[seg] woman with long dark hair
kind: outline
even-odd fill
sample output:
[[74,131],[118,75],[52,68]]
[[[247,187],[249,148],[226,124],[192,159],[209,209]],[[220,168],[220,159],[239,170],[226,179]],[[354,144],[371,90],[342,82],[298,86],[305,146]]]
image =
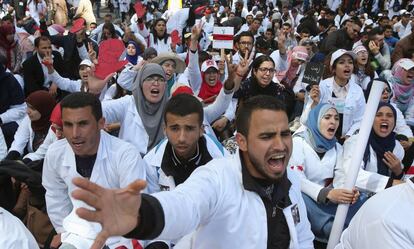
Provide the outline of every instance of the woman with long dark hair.
[[105,23],[103,26],[102,31],[101,42],[105,40],[112,39],[117,39],[118,37],[117,33],[116,32],[114,25],[111,23]]
[[171,38],[169,34],[167,32],[166,26],[166,22],[165,20],[160,18],[155,20],[152,28],[148,38],[148,47],[152,47],[156,49],[158,53],[169,52],[173,52],[172,48],[171,47]]
[[240,89],[234,94],[233,98],[234,98],[233,102],[238,100],[239,104],[251,97],[259,95],[267,95],[274,96],[279,99],[286,104],[286,106],[288,113],[288,117],[292,113],[294,104],[295,97],[292,91],[273,81],[273,78],[275,74],[275,64],[273,60],[270,56],[266,55],[262,55],[253,60],[251,64],[251,77],[245,80],[241,85]]

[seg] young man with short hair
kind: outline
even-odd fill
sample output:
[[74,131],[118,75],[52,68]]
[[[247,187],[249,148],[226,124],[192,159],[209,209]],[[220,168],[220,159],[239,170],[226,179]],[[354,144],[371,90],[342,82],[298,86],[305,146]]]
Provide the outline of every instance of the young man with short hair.
[[233,55],[232,60],[233,64],[238,64],[242,58],[244,58],[247,52],[250,57],[250,53],[253,51],[254,43],[254,37],[252,33],[248,31],[244,31],[239,34],[236,38],[235,42],[238,49],[238,51]]
[[204,128],[203,124],[204,114],[203,108],[201,102],[195,97],[189,94],[178,94],[170,99],[165,107],[164,116],[164,132],[167,138],[161,141],[158,145],[148,152],[144,159],[147,165],[147,171],[148,193],[158,192],[162,190],[172,190],[178,185],[184,182],[196,168],[207,163],[214,158],[219,158],[229,154],[214,137],[210,135],[204,134]]
[[393,29],[391,25],[386,25],[384,28],[384,39],[388,46],[389,46],[391,54],[392,54],[393,51],[397,42],[400,40],[394,36],[393,35]]
[[[75,188],[72,182],[73,177],[83,177],[108,188],[121,188],[138,179],[145,179],[145,165],[136,148],[132,145],[108,134],[102,130],[105,122],[103,117],[101,104],[97,97],[89,93],[78,92],[67,96],[61,102],[64,139],[58,140],[49,147],[44,161],[42,183],[46,191],[45,199],[48,215],[58,235],[56,237],[64,243],[72,245],[78,248],[88,248],[92,245],[93,239],[100,230],[100,226],[95,223],[91,223],[79,218],[75,213],[76,208],[86,206],[73,199],[70,194]],[[124,245],[131,245],[131,241],[121,237],[111,237],[106,243],[111,248]]]

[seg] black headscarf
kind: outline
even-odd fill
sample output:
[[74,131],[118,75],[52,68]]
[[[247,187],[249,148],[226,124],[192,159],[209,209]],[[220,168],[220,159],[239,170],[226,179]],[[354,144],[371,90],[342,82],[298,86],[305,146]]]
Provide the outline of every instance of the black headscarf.
[[[364,155],[364,160],[365,166],[369,158],[370,154],[369,146],[371,146],[376,154],[377,160],[377,173],[385,176],[389,176],[389,169],[387,165],[383,162],[384,154],[388,151],[392,152],[394,150],[396,143],[396,137],[395,139],[396,134],[392,131],[387,137],[381,137],[376,134],[372,128],[366,149]],[[394,115],[394,125],[393,130],[395,127],[397,114],[395,108],[391,104],[387,103],[380,102],[377,111],[382,107],[387,106],[391,109]]]

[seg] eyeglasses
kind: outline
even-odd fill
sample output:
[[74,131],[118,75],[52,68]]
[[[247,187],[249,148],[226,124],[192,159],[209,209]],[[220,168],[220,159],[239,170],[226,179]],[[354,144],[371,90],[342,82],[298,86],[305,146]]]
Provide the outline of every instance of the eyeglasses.
[[267,68],[261,67],[263,68],[258,68],[258,70],[262,73],[267,73],[268,72],[272,74],[273,73],[276,71],[274,68]]
[[254,44],[250,42],[241,42],[238,44],[245,46],[251,46]]
[[145,79],[144,82],[145,83],[151,84],[155,84],[156,82],[160,84],[165,84],[165,79],[161,78],[157,78],[149,77]]

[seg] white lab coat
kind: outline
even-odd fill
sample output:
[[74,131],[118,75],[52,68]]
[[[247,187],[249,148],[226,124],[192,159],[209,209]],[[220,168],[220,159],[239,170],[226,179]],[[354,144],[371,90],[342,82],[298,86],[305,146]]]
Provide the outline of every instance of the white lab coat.
[[[196,229],[192,243],[192,248],[202,249],[245,248],[267,248],[267,220],[265,207],[262,200],[258,194],[244,189],[242,181],[242,174],[239,152],[232,156],[218,159],[214,159],[203,167],[199,167],[187,180],[172,191],[163,191],[153,194],[159,201],[163,209],[165,220],[165,227],[158,238],[169,240],[177,239]],[[290,248],[313,248],[313,241],[314,237],[310,229],[310,225],[307,217],[305,205],[300,192],[300,182],[294,172],[288,172],[288,177],[292,184],[288,194],[293,204],[283,210],[290,232]],[[295,225],[291,210],[299,211],[300,221]]]
[[[79,80],[72,80],[68,78],[64,78],[59,75],[57,71],[55,71],[51,74],[49,74],[49,79],[55,83],[59,89],[72,93],[75,92],[81,92],[82,90],[82,82],[79,78]],[[100,94],[99,99],[102,101],[104,98],[107,88],[107,84],[102,90]]]
[[[388,182],[389,177],[377,173],[377,159],[376,154],[370,145],[370,156],[368,160],[366,166],[362,161],[361,163],[356,182],[355,186],[364,191],[376,193],[384,190]],[[354,135],[345,141],[344,145],[344,149],[342,162],[342,167],[338,168],[336,172],[338,177],[334,179],[336,186],[343,186],[350,167],[352,167],[351,163],[352,157],[355,152],[354,150],[358,139],[358,135]],[[396,141],[396,145],[393,152],[398,159],[402,160],[404,156],[404,150],[398,141]],[[401,169],[403,166],[401,163]]]
[[33,161],[38,160],[40,160],[44,158],[48,149],[51,144],[58,140],[55,133],[54,133],[52,129],[49,129],[46,137],[43,142],[38,148],[36,151],[29,153],[28,154],[24,156],[24,158],[28,158]]
[[[165,150],[168,140],[164,138],[157,146],[150,150],[144,158],[146,164],[147,182],[147,187],[148,193],[155,193],[161,191],[160,186],[165,186],[170,190],[174,189],[176,185],[173,176],[166,176],[161,168],[161,164]],[[214,137],[204,134],[206,141],[207,148],[212,158],[219,158],[230,155],[229,153]]]
[[132,95],[128,95],[118,99],[105,101],[102,104],[103,115],[105,118],[107,123],[113,123],[120,122],[121,124],[119,134],[119,138],[131,143],[136,146],[136,147],[142,155],[146,154],[149,140],[149,137],[147,133],[141,118],[137,110],[134,97]]
[[206,18],[204,15],[201,19],[201,22],[204,24],[203,29],[203,30],[207,35],[211,35],[213,32],[215,22],[214,19],[213,15],[212,14],[210,18],[208,22]]
[[408,126],[403,114],[402,113],[395,103],[390,103],[394,108],[396,110],[397,116],[396,121],[396,125],[394,129],[394,132],[397,134],[402,134],[409,138],[413,137],[413,135],[412,131],[409,126]]
[[24,155],[24,150],[27,146],[28,153],[33,152],[33,149],[32,144],[33,146],[34,133],[31,126],[31,121],[28,115],[26,115],[19,126],[14,136],[14,139],[8,152],[12,151],[16,151],[20,153],[20,155]]
[[410,179],[406,183],[387,189],[370,198],[359,210],[352,220],[349,226],[343,233],[341,237],[340,242],[334,249],[354,249],[367,248],[386,249],[395,248],[414,249],[414,230],[411,228],[414,220],[414,184]]
[[[62,242],[70,243],[78,248],[89,248],[97,234],[102,228],[98,223],[92,223],[82,219],[76,215],[75,210],[80,207],[89,207],[84,203],[74,199],[71,196],[72,191],[76,189],[72,182],[73,177],[81,177],[76,168],[75,154],[66,139],[62,139],[52,144],[47,151],[44,163],[43,172],[42,183],[46,190],[46,204],[49,217],[57,233],[62,233]],[[96,159],[90,180],[95,183],[107,188],[122,188],[137,179],[145,179],[145,166],[136,148],[130,144],[110,135],[102,130]],[[126,239],[119,237],[112,237],[106,242],[110,248],[114,248]],[[132,248],[131,244],[128,248]]]
[[309,196],[316,201],[320,191],[324,188],[325,180],[330,178],[334,178],[334,174],[335,168],[340,167],[342,157],[342,147],[338,142],[333,148],[326,152],[321,160],[318,155],[310,145],[306,141],[304,138],[298,136],[294,136],[293,141],[293,149],[289,164],[290,169],[296,171],[301,178],[301,191]]
[[[164,39],[159,39],[155,37],[154,36],[151,32],[149,35],[149,38],[148,47],[151,47],[157,50],[158,54],[163,53],[172,53],[171,44],[172,43],[171,36],[168,37],[166,42],[165,43]],[[155,43],[155,39],[157,39],[157,43]]]
[[26,114],[26,112],[27,106],[25,102],[23,103],[18,105],[14,105],[10,106],[8,110],[0,114],[0,117],[4,125],[5,124],[11,122],[17,122],[19,125],[25,116]]
[[34,237],[21,221],[16,217],[0,206],[0,248],[9,249],[38,249],[39,247]]
[[[349,87],[345,102],[343,118],[342,131],[342,136],[346,135],[350,136],[354,134],[357,129],[358,131],[364,112],[366,103],[364,95],[361,87],[354,82],[351,77],[348,83]],[[320,82],[319,86],[320,92],[320,103],[327,103],[334,104],[332,100],[333,82],[334,77],[330,77]],[[301,119],[301,123],[306,123],[307,117],[311,108],[313,101],[308,96]]]
[[188,8],[184,8],[177,10],[169,19],[168,17],[167,25],[166,23],[167,33],[171,34],[170,33],[174,30],[177,30],[179,33],[180,37],[182,37],[184,28],[187,26],[187,21],[189,17],[189,13],[190,9]]

